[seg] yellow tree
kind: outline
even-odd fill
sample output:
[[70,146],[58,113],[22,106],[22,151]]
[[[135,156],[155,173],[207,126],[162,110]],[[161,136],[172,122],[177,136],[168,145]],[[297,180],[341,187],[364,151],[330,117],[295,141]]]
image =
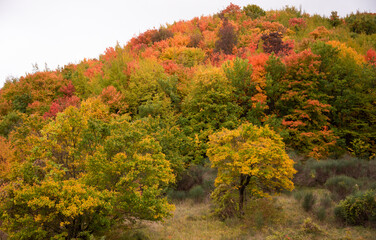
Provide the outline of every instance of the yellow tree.
[[261,197],[268,196],[269,193],[280,191],[284,189],[291,191],[294,187],[291,179],[296,171],[293,167],[293,161],[288,156],[285,151],[285,146],[280,136],[273,131],[268,126],[262,127],[258,127],[251,124],[247,123],[234,130],[229,130],[225,129],[210,136],[209,147],[207,153],[211,162],[213,167],[218,169],[218,174],[215,183],[215,187],[212,197],[218,205],[218,212],[225,217],[234,214],[234,211],[242,214],[244,202],[247,195],[251,197]]

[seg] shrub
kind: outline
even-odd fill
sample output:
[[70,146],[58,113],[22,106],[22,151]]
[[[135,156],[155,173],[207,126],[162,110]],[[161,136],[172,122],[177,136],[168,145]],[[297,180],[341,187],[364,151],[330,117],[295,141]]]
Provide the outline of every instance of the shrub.
[[303,164],[300,162],[295,163],[295,167],[298,171],[294,179],[294,183],[301,186],[320,186],[324,184],[331,177],[338,175],[345,175],[357,179],[361,177],[367,177],[371,179],[376,179],[376,161],[367,161],[353,157],[339,160],[331,159],[318,161],[316,160],[310,160]]
[[346,197],[348,195],[354,192],[357,188],[359,182],[355,179],[344,175],[339,175],[341,176],[335,176],[330,178],[326,181],[325,186],[333,195],[334,199],[342,199]]
[[189,190],[188,195],[189,197],[197,202],[201,201],[203,200],[205,196],[205,192],[202,186],[198,185],[196,186],[195,186]]
[[303,198],[302,205],[303,209],[307,212],[311,210],[312,210],[313,207],[316,201],[316,198],[312,192],[309,192],[305,194]]
[[326,209],[331,207],[332,203],[332,199],[330,198],[329,194],[325,193],[325,194],[321,196],[320,201],[320,206]]
[[322,233],[322,231],[320,227],[316,224],[313,222],[311,218],[306,218],[303,223],[301,227],[301,229],[303,232],[315,234]]
[[325,207],[321,207],[317,210],[316,214],[317,218],[321,221],[325,220],[326,216],[326,209]]
[[186,197],[186,192],[184,191],[179,191],[172,190],[168,191],[167,195],[169,199],[181,201],[185,199]]
[[376,191],[370,190],[366,192],[359,192],[353,195],[349,196],[344,200],[339,203],[334,210],[335,216],[340,219],[349,224],[355,225],[359,225],[364,224],[369,221],[374,222],[376,221]]

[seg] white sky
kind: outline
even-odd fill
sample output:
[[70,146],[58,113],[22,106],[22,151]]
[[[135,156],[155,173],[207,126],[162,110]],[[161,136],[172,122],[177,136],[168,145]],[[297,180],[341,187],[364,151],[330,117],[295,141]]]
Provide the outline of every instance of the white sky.
[[311,14],[317,13],[321,15],[329,16],[331,11],[336,11],[342,16],[358,10],[376,12],[376,0],[269,0],[212,0],[208,1],[202,0],[116,0],[0,0],[0,89],[8,76],[19,77],[32,71],[32,64],[37,63],[40,69],[44,69],[46,62],[50,69],[54,69],[58,66],[63,66],[69,63],[77,63],[84,58],[96,58],[105,51],[107,47],[115,46],[118,41],[123,46],[131,37],[154,27],[181,20],[188,20],[197,16],[213,14],[218,12],[228,6],[231,2],[240,6],[251,4],[257,4],[265,10],[280,9],[286,5],[299,7]]

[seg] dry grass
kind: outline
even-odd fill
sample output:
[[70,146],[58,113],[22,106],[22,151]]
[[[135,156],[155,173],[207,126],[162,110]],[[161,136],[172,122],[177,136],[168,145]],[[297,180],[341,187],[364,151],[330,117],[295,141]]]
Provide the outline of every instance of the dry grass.
[[[271,240],[278,239],[300,239],[304,240],[315,239],[326,239],[330,240],[339,239],[369,240],[376,239],[376,229],[362,227],[344,226],[337,222],[332,215],[328,215],[323,221],[319,221],[313,212],[305,212],[298,201],[291,195],[282,195],[275,198],[272,205],[267,201],[262,201],[249,210],[245,218],[240,220],[236,218],[223,221],[211,215],[211,209],[210,202],[198,203],[188,200],[182,202],[176,203],[176,210],[173,217],[160,223],[143,222],[141,226],[137,231],[138,233],[137,237],[130,237],[129,232],[121,234],[118,228],[116,237],[105,238],[115,240],[137,239],[142,240],[146,239],[153,240],[231,240],[266,239]],[[314,194],[318,195],[322,194],[321,189]],[[261,213],[260,217],[254,216]],[[312,221],[307,220],[309,217]]]

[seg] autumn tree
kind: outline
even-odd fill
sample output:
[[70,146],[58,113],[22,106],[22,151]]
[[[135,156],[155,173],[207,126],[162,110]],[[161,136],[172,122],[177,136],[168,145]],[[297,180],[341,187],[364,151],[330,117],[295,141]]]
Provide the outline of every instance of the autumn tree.
[[131,124],[127,115],[116,118],[110,118],[109,107],[105,105],[98,99],[88,99],[81,104],[80,108],[70,106],[61,113],[57,114],[56,118],[43,127],[41,134],[31,139],[25,138],[26,142],[33,143],[33,150],[9,167],[11,172],[9,179],[0,190],[0,218],[2,222],[2,227],[14,239],[63,239],[82,238],[87,239],[93,234],[100,234],[101,230],[106,230],[115,223],[122,222],[126,219],[132,221],[141,219],[160,220],[164,217],[169,215],[173,207],[163,196],[163,191],[168,184],[174,180],[174,175],[158,141],[145,130],[139,129],[137,125]]
[[294,187],[291,179],[296,171],[293,167],[293,161],[290,159],[285,151],[285,146],[280,136],[273,131],[268,126],[262,127],[257,127],[249,123],[241,125],[238,129],[232,130],[224,129],[210,136],[209,146],[207,153],[211,162],[213,167],[218,169],[218,174],[215,183],[215,189],[212,195],[213,200],[216,202],[218,211],[224,218],[238,212],[242,214],[246,198],[257,198],[269,195],[269,193],[278,192],[284,189],[291,191]]
[[232,54],[233,48],[236,46],[237,42],[237,37],[234,26],[225,18],[223,22],[222,26],[219,30],[219,39],[216,41],[215,46],[216,51],[222,51],[226,54]]

